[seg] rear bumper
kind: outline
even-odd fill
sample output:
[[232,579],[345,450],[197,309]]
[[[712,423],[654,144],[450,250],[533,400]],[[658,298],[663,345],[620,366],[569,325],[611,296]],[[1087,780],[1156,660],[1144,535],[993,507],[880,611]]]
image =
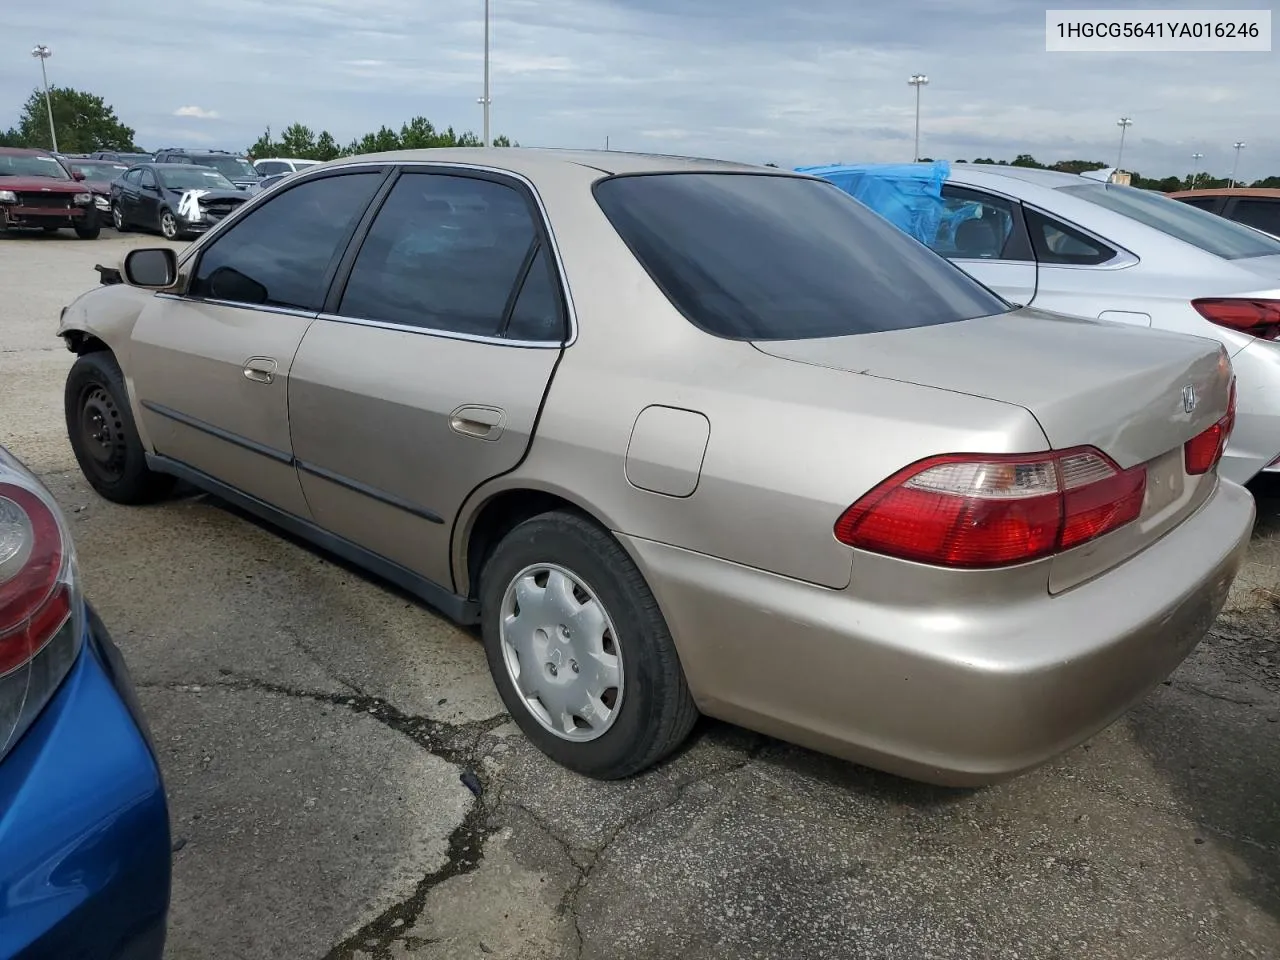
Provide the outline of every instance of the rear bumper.
[[858,573],[846,591],[830,590],[649,541],[621,538],[644,571],[671,628],[695,698],[703,712],[780,738],[911,778],[959,787],[994,782],[1041,764],[1109,725],[1171,673],[1203,638],[1223,604],[1250,539],[1254,517],[1253,498],[1238,485],[1224,480],[1195,514],[1160,540],[1118,567],[1067,592],[1000,602],[975,594],[970,601],[938,607],[922,596],[913,603],[890,604],[857,595]]
[[170,830],[162,778],[124,664],[97,617],[90,610],[85,645],[70,673],[35,723],[0,764],[0,956],[9,960],[76,958],[80,960],[160,960],[165,942],[171,871]]
[[1231,360],[1237,377],[1237,421],[1219,471],[1221,475],[1238,483],[1246,483],[1260,471],[1280,471],[1280,383],[1280,343],[1256,340],[1237,353]]

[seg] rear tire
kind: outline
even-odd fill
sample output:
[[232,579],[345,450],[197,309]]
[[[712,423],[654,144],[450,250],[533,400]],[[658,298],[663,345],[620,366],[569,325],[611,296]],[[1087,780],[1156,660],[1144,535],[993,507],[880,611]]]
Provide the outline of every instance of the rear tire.
[[154,472],[147,467],[146,455],[133,418],[122,373],[113,355],[105,350],[82,355],[75,362],[68,375],[64,393],[65,420],[71,445],[84,477],[100,495],[113,502],[128,505],[151,503],[164,498],[173,488],[176,478]]
[[[585,517],[565,511],[553,511],[522,522],[500,542],[485,563],[480,580],[481,623],[492,677],[509,712],[528,738],[551,759],[579,773],[601,780],[625,778],[652,766],[673,752],[687,737],[698,716],[669,629],[640,571],[613,537]],[[562,703],[583,704],[583,709],[565,708]],[[518,584],[526,605],[516,598]]]
[[118,205],[113,204],[111,210],[112,220],[115,230],[122,233],[128,231],[129,227],[125,220],[122,212]]

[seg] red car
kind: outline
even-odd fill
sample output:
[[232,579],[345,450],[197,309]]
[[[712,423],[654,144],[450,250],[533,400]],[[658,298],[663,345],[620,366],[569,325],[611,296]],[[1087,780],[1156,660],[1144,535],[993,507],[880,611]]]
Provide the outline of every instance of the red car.
[[83,174],[73,175],[58,158],[45,151],[14,148],[0,148],[0,232],[15,228],[36,228],[51,232],[71,227],[81,239],[95,239],[100,235],[101,221],[92,193],[82,182]]

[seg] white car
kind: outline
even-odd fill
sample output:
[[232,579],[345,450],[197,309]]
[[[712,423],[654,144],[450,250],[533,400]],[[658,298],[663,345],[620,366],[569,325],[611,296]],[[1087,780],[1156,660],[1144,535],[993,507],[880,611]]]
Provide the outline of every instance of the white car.
[[253,166],[263,178],[276,174],[296,172],[318,164],[320,161],[306,159],[288,158],[262,158],[254,161]]
[[[1022,167],[952,163],[941,188],[941,211],[920,194],[855,187],[854,196],[901,225],[903,209],[941,214],[942,224],[926,243],[1007,300],[1055,312],[1193,334],[1219,341],[1226,346],[1238,378],[1238,419],[1219,472],[1243,484],[1263,470],[1280,474],[1280,240],[1154,192],[1083,176]],[[843,175],[883,176],[881,186],[902,179],[902,165],[858,164],[805,170],[838,183]]]

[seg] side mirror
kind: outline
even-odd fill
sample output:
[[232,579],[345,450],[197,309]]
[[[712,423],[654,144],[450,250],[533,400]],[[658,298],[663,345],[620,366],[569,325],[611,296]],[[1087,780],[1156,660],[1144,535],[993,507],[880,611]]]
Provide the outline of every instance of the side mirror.
[[169,248],[139,248],[128,252],[123,259],[121,273],[127,284],[143,288],[162,289],[171,286],[177,278],[177,259],[175,251]]
[[84,181],[86,178],[85,174],[79,169],[77,168],[72,171],[73,178],[77,181]]

